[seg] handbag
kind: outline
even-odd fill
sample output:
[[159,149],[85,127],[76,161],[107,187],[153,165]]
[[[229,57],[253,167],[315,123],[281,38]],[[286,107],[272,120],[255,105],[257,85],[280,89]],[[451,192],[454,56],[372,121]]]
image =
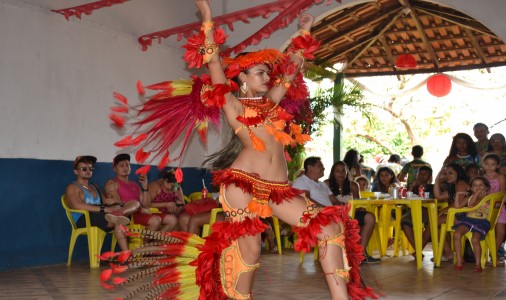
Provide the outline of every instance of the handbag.
[[211,198],[206,198],[201,200],[193,201],[185,205],[184,208],[185,212],[191,216],[197,214],[206,212],[210,212],[213,209],[218,207],[218,204]]

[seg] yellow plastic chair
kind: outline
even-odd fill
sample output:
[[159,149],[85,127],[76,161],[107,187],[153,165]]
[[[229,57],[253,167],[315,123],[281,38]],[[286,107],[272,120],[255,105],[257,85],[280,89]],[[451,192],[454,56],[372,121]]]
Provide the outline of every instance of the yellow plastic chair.
[[[313,255],[314,261],[317,261],[319,257],[319,248],[317,243],[314,248],[314,251]],[[301,265],[304,262],[305,252],[302,252],[301,250],[299,260]]]
[[[374,207],[368,203],[363,204],[359,201],[354,201],[352,207],[350,211],[350,217],[354,220],[357,208],[365,208],[369,212],[374,214],[377,222],[376,223],[371,237],[368,243],[366,251],[369,255],[373,255],[374,251],[378,250],[382,256],[384,255],[382,251],[382,240],[380,237],[380,224],[378,214],[378,207]],[[372,192],[361,192],[361,197],[365,198],[369,198],[375,194]]]
[[[138,248],[143,245],[144,242],[142,237],[140,236],[129,236],[128,239],[128,245],[129,249],[134,249]],[[133,214],[130,218],[130,223],[128,226],[129,230],[144,230],[146,226],[139,224],[135,224]],[[150,211],[154,212],[151,207]],[[158,212],[158,209],[154,208],[153,209],[153,210],[157,210]]]
[[206,237],[210,235],[212,225],[216,222],[217,214],[223,212],[223,208],[219,207],[221,208],[215,208],[211,210],[210,222],[209,223],[204,225],[202,231],[202,237]]
[[[474,207],[468,207],[456,209],[457,208],[451,208],[448,210],[446,222],[441,225],[438,253],[438,257],[435,262],[436,267],[440,266],[441,259],[443,252],[445,239],[448,232],[452,232],[455,231],[451,228],[454,224],[456,213],[465,213],[476,210],[487,202],[490,202],[489,214],[487,219],[490,223],[491,227],[485,238],[480,243],[482,249],[481,264],[482,268],[484,268],[490,254],[492,260],[492,265],[496,268],[497,258],[497,254],[495,232],[495,227],[500,211],[502,208],[505,192],[499,192],[488,195],[482,199],[480,203]],[[471,241],[472,233],[468,232],[463,238],[467,238]],[[465,245],[462,242],[462,247]]]
[[371,198],[375,196],[374,193],[375,192],[364,191],[360,191],[360,198],[365,199]]
[[188,198],[189,198],[189,199],[188,203],[189,202],[200,200],[202,199],[202,192],[194,192],[190,194]]
[[[65,210],[67,216],[72,227],[67,266],[71,265],[72,256],[77,237],[81,235],[87,235],[90,264],[90,268],[98,268],[100,265],[100,261],[99,257],[104,240],[107,233],[111,233],[113,232],[106,232],[95,226],[91,226],[89,211],[83,210],[71,209],[66,202],[65,195],[62,195],[61,200],[62,205]],[[82,228],[78,228],[72,217],[72,212],[84,214],[86,222],[86,227]],[[115,236],[113,233],[111,249],[113,252],[117,241]]]

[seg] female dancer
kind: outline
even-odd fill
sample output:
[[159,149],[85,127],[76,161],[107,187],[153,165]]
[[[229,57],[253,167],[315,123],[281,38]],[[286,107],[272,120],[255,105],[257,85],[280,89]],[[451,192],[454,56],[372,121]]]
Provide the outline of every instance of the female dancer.
[[[284,146],[308,141],[299,126],[292,122],[293,116],[279,105],[283,98],[296,88],[305,86],[300,71],[305,58],[311,58],[318,44],[309,33],[314,18],[306,14],[299,16],[301,35],[293,39],[287,56],[276,50],[270,49],[240,55],[234,59],[223,60],[229,66],[224,70],[218,51],[225,38],[223,31],[213,29],[209,0],[195,0],[203,20],[200,34],[189,39],[185,59],[192,66],[208,65],[211,84],[198,91],[208,107],[215,106],[223,110],[228,125],[235,130],[235,135],[227,147],[212,157],[214,167],[221,170],[214,173],[213,184],[220,185],[220,201],[224,209],[225,221],[214,223],[212,233],[204,242],[196,236],[182,233],[166,233],[164,237],[173,237],[182,241],[174,245],[155,247],[157,253],[175,253],[177,249],[184,248],[183,254],[197,253],[198,257],[189,264],[195,267],[183,276],[194,276],[201,299],[251,299],[251,289],[255,270],[259,267],[260,235],[267,227],[259,220],[274,214],[288,224],[295,226],[299,236],[295,246],[296,250],[309,252],[310,247],[318,243],[320,251],[320,260],[332,299],[362,299],[367,296],[376,297],[369,288],[365,288],[361,282],[358,265],[362,259],[362,249],[357,242],[359,238],[357,222],[348,218],[349,207],[318,207],[288,183]],[[178,276],[162,267],[157,273],[155,284],[174,283],[168,291],[158,287],[149,287],[162,289],[163,296],[179,297],[183,293],[194,293],[193,286],[187,286],[191,277],[184,277],[184,283],[176,283]],[[233,76],[241,88],[238,97],[230,93],[235,84],[228,80]],[[151,109],[151,105],[158,105],[159,101],[144,105],[144,111]],[[307,92],[293,94],[306,99]],[[186,249],[193,244],[194,250]],[[165,115],[171,111],[165,110]]]
[[[314,244],[317,238],[322,242],[321,263],[333,299],[348,299],[346,282],[349,278],[347,262],[342,241],[344,227],[342,225],[342,211],[339,211],[333,222],[318,223],[317,211],[322,211],[307,199],[297,196],[298,191],[292,189],[288,183],[284,146],[277,138],[272,126],[276,122],[281,125],[281,131],[285,126],[280,122],[284,113],[278,105],[284,96],[288,87],[295,78],[296,72],[278,77],[279,82],[270,88],[270,64],[258,60],[262,53],[250,53],[239,57],[236,61],[241,71],[237,77],[240,87],[239,97],[235,97],[232,93],[225,94],[226,102],[223,107],[228,124],[234,129],[237,137],[233,142],[239,141],[241,150],[228,168],[216,173],[213,181],[221,184],[221,200],[227,219],[223,226],[242,227],[252,221],[258,228],[232,238],[231,245],[224,250],[231,253],[231,257],[238,258],[232,274],[222,282],[226,296],[236,299],[249,299],[255,270],[258,266],[260,251],[260,234],[264,229],[258,217],[268,217],[273,213],[289,225],[300,227],[299,234],[305,235],[298,241],[307,240]],[[212,55],[208,63],[212,83],[224,84],[228,82],[218,55]],[[197,5],[203,18],[204,26],[211,23],[211,12],[208,1],[197,0]],[[299,17],[302,34],[308,34],[314,18],[306,14]],[[303,53],[292,53],[289,58],[291,65],[300,69],[304,61]],[[308,219],[314,220],[318,234],[314,236],[307,235]],[[229,157],[228,149],[224,149],[217,158],[215,166],[225,157]],[[212,28],[207,33],[207,38],[213,43]],[[259,145],[259,138],[264,145]],[[246,183],[252,186],[245,188]]]
[[[481,263],[481,250],[480,240],[484,240],[485,236],[490,229],[490,224],[487,219],[489,210],[490,203],[487,202],[479,208],[473,211],[467,212],[465,216],[460,217],[452,228],[455,230],[453,237],[456,258],[457,260],[454,268],[457,272],[463,270],[463,259],[461,251],[461,242],[464,234],[470,231],[472,232],[472,244],[475,257],[476,265],[473,271],[476,272],[482,272]],[[455,208],[468,207],[474,207],[486,196],[490,188],[489,182],[486,178],[477,176],[471,181],[471,195],[462,199],[463,201],[455,202]]]

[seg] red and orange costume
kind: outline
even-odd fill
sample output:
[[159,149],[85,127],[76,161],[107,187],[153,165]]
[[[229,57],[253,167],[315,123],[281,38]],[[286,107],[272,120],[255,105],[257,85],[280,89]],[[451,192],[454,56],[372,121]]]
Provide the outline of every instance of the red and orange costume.
[[[154,275],[154,280],[131,293],[127,298],[147,290],[152,297],[158,299],[251,299],[250,295],[238,293],[236,286],[240,274],[255,270],[259,264],[249,265],[242,258],[237,239],[247,235],[255,236],[265,230],[266,226],[258,217],[270,217],[272,213],[269,203],[279,204],[299,196],[302,192],[291,187],[288,182],[280,182],[265,180],[258,175],[231,168],[214,172],[213,184],[221,186],[220,197],[225,214],[225,221],[214,223],[211,236],[204,239],[192,234],[177,232],[160,233],[142,232],[161,242],[123,253],[104,253],[102,259],[116,258],[123,265],[113,265],[101,275],[102,285],[109,289],[148,275]],[[208,122],[217,122],[220,108],[225,104],[224,94],[237,89],[237,85],[231,81],[227,84],[211,84],[209,76],[203,76],[189,81],[172,81],[149,86],[148,89],[161,91],[144,104],[138,113],[145,118],[135,122],[138,132],[142,126],[152,126],[141,134],[128,136],[116,145],[123,146],[153,145],[151,150],[139,149],[136,156],[142,164],[152,154],[161,155],[161,166],[169,161],[167,148],[188,128],[182,152],[192,129],[196,127],[204,139]],[[351,299],[376,298],[371,290],[362,285],[358,267],[363,259],[358,224],[348,217],[348,208],[335,206],[320,208],[306,198],[306,207],[295,230],[299,236],[294,250],[307,252],[318,243],[321,248],[338,247],[342,249],[344,266],[326,275],[342,277],[346,282]],[[286,146],[306,142],[309,138],[298,125],[293,122],[293,115],[265,97],[257,99],[242,99],[243,113],[236,119],[243,125],[235,130],[247,130],[255,150],[264,151],[266,146],[254,133],[252,128],[262,126],[279,142]],[[243,55],[234,59],[226,58],[222,61],[229,66],[224,70],[228,78],[236,77],[240,72],[258,64],[265,64],[272,68],[272,85],[282,86],[287,89],[286,98],[296,101],[306,101],[308,93],[298,66],[292,63],[289,57],[276,50],[269,49]],[[200,33],[190,38],[185,56],[190,65],[198,67],[206,63],[218,50],[218,45],[224,42],[225,34],[218,28],[214,33],[215,43],[210,43],[206,36],[212,26],[209,22],[205,22]],[[294,40],[288,50],[304,58],[311,58],[318,44],[308,32],[304,32]],[[230,184],[239,187],[245,193],[252,196],[246,208],[232,208],[225,196],[225,191]],[[121,102],[111,119],[119,125],[123,125],[122,116],[117,113],[130,109],[124,96],[116,94],[116,98]],[[330,223],[339,224],[340,233],[335,236],[324,237],[320,242],[317,238]],[[137,268],[141,266],[148,267],[128,278],[114,277],[132,267]],[[287,81],[284,75],[298,73],[293,81]]]

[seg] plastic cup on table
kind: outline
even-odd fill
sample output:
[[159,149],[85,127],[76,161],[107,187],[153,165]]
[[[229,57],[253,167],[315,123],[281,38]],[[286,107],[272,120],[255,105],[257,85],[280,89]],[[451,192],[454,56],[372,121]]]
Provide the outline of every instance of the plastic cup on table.
[[424,192],[424,197],[425,199],[429,199],[430,195],[430,193],[428,192]]
[[408,196],[406,196],[408,199],[413,197],[413,192],[408,191],[406,194]]
[[381,192],[374,192],[374,195],[376,199],[379,199],[381,195]]

